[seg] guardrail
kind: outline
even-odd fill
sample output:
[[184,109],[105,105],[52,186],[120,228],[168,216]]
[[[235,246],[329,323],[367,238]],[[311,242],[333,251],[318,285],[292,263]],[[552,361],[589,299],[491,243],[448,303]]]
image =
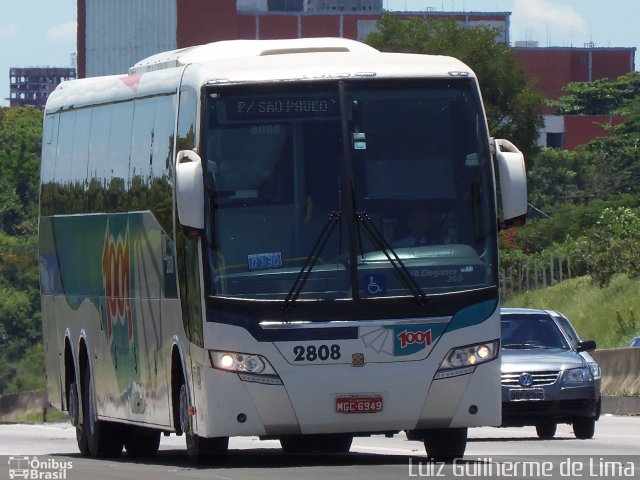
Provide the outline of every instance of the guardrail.
[[592,356],[600,366],[602,371],[602,393],[613,396],[640,395],[640,348],[622,348],[620,349],[607,349],[597,350],[591,353]]

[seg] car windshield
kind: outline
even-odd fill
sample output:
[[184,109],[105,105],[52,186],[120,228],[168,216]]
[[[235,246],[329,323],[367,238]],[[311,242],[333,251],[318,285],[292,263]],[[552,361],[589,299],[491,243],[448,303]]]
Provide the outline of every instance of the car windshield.
[[210,296],[273,300],[297,298],[313,300],[425,295],[493,287],[496,283],[495,209],[493,202],[492,170],[485,121],[475,82],[460,79],[443,81],[336,83],[212,87],[208,92],[203,143],[208,193],[208,287]]
[[557,325],[549,315],[543,314],[503,314],[501,317],[501,324],[502,348],[507,349],[542,348],[546,348],[571,349],[567,341]]

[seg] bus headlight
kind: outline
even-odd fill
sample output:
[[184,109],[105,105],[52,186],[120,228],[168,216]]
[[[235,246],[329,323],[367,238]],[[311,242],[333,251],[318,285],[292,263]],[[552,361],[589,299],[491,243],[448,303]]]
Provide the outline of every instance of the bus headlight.
[[448,378],[473,372],[475,366],[492,360],[496,358],[498,354],[499,340],[485,342],[467,346],[453,348],[449,351],[440,365],[434,379]]
[[244,353],[209,350],[209,357],[213,368],[224,371],[237,373],[242,381],[274,385],[282,385],[282,381],[266,358],[260,355]]

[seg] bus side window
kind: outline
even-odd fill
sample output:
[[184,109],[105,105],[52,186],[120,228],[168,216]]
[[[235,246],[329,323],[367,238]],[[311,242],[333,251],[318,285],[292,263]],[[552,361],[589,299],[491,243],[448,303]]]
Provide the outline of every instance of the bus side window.
[[134,102],[126,102],[106,107],[112,109],[111,125],[109,141],[109,149],[107,169],[108,178],[110,179],[107,189],[107,211],[112,212],[124,212],[128,210],[128,204],[127,192],[129,181],[129,167],[131,143],[131,134],[133,118]]
[[41,177],[41,216],[49,216],[53,214],[54,178],[56,155],[57,139],[57,135],[59,120],[59,114],[47,115],[44,124],[45,140],[42,150]]

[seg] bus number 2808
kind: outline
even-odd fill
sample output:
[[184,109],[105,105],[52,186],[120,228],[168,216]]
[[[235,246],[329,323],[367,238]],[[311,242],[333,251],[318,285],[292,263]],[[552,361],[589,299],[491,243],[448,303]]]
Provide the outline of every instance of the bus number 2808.
[[336,344],[330,345],[323,345],[318,345],[320,346],[312,345],[305,346],[299,345],[295,346],[293,350],[296,362],[308,361],[311,362],[318,360],[322,361],[333,360],[339,360],[341,357],[340,345]]

